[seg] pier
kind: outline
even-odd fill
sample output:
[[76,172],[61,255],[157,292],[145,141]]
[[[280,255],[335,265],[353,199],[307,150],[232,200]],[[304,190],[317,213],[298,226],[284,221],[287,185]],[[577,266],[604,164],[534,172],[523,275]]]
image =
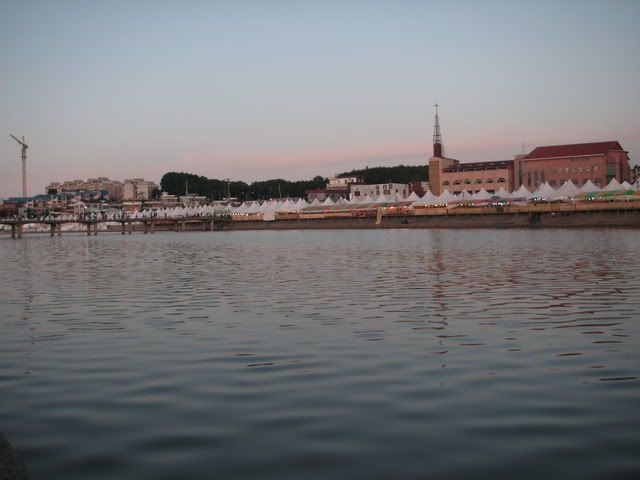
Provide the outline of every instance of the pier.
[[[38,218],[34,219],[17,218],[11,219],[0,219],[0,225],[6,225],[11,227],[11,238],[22,238],[26,224],[47,225],[50,236],[60,236],[63,232],[63,225],[70,224],[78,224],[82,226],[82,230],[88,236],[97,235],[99,231],[112,233],[119,232],[123,235],[138,232],[145,234],[154,234],[157,230],[178,232],[191,231],[213,231],[222,229],[223,225],[231,221],[227,215],[210,215],[208,216],[199,216],[168,218],[151,217],[147,218],[135,218],[125,217],[113,219],[101,218],[84,218],[80,217],[69,219]],[[107,225],[106,229],[99,230],[99,225]],[[78,233],[77,229],[65,233]]]

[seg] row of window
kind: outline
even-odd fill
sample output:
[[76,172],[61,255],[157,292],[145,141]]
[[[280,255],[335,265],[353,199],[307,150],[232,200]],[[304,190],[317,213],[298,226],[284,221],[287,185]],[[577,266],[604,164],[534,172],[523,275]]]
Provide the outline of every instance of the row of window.
[[[459,180],[454,180],[451,184],[451,182],[447,180],[443,182],[443,186],[456,185],[462,185],[460,184],[469,185],[473,182],[469,179],[464,179],[463,181]],[[497,179],[497,184],[505,184],[507,178],[501,177]],[[493,178],[491,178],[484,180],[484,184],[485,183],[489,185],[496,183]],[[483,179],[478,178],[472,183],[479,184],[483,184]]]

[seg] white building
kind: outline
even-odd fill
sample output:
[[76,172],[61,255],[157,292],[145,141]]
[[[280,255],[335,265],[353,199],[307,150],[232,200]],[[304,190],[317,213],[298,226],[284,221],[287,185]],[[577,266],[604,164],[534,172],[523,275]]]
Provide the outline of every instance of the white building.
[[123,184],[123,200],[150,200],[152,196],[152,192],[156,189],[158,189],[158,185],[153,182],[145,180],[141,178],[126,179]]

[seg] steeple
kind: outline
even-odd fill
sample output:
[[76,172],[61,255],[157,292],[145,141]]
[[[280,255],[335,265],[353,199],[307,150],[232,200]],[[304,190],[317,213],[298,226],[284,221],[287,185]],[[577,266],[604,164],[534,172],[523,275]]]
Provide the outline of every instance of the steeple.
[[442,138],[440,130],[439,118],[438,109],[439,105],[435,103],[435,120],[433,140],[433,157],[444,157],[444,148],[442,142]]

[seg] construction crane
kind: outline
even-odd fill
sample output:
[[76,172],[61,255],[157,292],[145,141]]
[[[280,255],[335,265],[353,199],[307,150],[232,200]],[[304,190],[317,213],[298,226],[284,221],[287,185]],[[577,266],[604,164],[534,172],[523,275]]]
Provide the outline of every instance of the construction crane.
[[26,174],[26,168],[27,152],[28,146],[25,142],[24,135],[21,140],[12,134],[10,134],[10,138],[11,137],[21,145],[22,173],[22,194],[23,198],[27,198],[27,188],[26,183],[27,185]]

